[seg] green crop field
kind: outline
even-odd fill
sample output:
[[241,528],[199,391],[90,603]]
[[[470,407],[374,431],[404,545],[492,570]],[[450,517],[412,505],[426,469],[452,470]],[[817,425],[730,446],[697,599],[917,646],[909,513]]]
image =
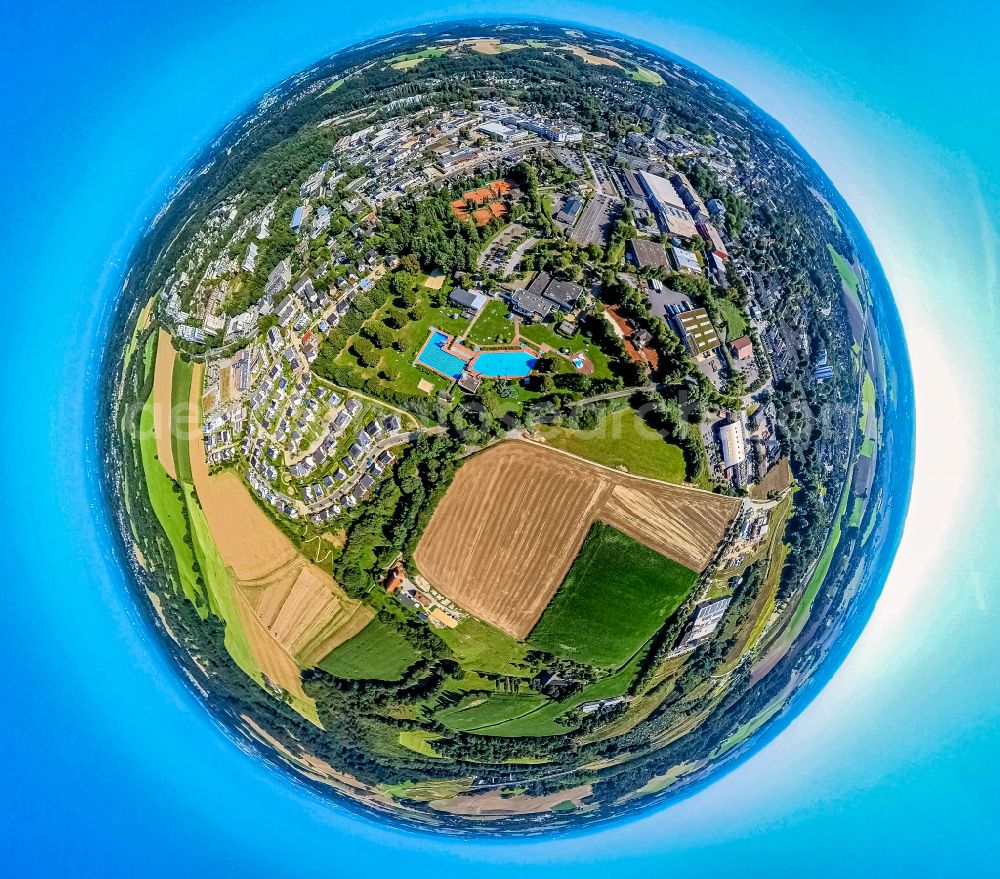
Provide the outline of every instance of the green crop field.
[[638,81],[653,85],[660,86],[664,84],[664,78],[657,72],[641,66],[631,73],[632,78]]
[[828,247],[831,257],[840,276],[844,282],[854,293],[858,292],[859,284],[859,280],[852,266],[833,246],[828,243]]
[[606,466],[625,469],[631,473],[671,483],[684,483],[686,474],[684,455],[680,447],[667,442],[658,434],[650,429],[632,408],[618,409],[602,419],[594,430],[586,431],[571,430],[557,427],[542,427],[541,432],[549,445]]
[[497,693],[490,695],[473,694],[457,706],[441,709],[435,715],[435,720],[447,727],[456,731],[471,731],[487,727],[528,714],[549,701],[543,696],[533,693],[522,695],[518,694]]
[[523,660],[527,651],[526,647],[503,632],[473,617],[469,617],[453,629],[444,628],[438,631],[439,635],[454,652],[457,660],[465,670],[519,677],[530,676],[531,672],[517,667]]
[[698,574],[644,546],[611,526],[596,522],[591,528],[565,580],[529,636],[529,646],[560,656],[601,667],[616,668],[625,663],[678,607],[697,581]]
[[420,657],[402,636],[376,618],[371,621],[362,631],[336,648],[319,663],[320,668],[337,677],[343,678],[394,681],[401,679],[405,673]]
[[[171,384],[171,440],[172,452],[178,480],[187,483],[192,481],[188,432],[199,428],[197,423],[187,424],[185,420],[188,410],[193,370],[193,363],[176,356],[174,363]],[[180,422],[174,420],[179,416]]]
[[798,606],[797,606],[787,631],[797,633],[799,627],[807,619],[810,608],[828,572],[841,537],[842,527],[851,493],[851,485],[853,480],[854,466],[852,465],[849,470],[833,520],[831,529],[824,550],[815,567]]
[[874,384],[870,374],[866,372],[862,384],[862,411],[859,422],[859,426],[862,431],[866,431],[869,418],[873,416],[875,412],[876,392]]
[[191,547],[186,540],[188,533],[184,499],[177,489],[178,485],[169,475],[156,456],[156,442],[153,422],[152,394],[144,406],[140,418],[140,451],[148,494],[152,508],[163,529],[175,557],[183,594],[197,606],[202,617],[207,616],[207,607],[199,606],[198,597],[203,593],[194,571],[194,555]]
[[433,758],[444,759],[433,748],[432,743],[441,737],[433,733],[420,729],[416,730],[404,730],[400,732],[398,740],[400,745],[421,755]]
[[193,548],[200,567],[207,591],[210,611],[225,622],[224,644],[227,650],[237,664],[251,677],[260,682],[261,672],[248,641],[238,612],[232,579],[218,551],[205,516],[194,495],[193,487],[185,486],[185,492],[191,529]]

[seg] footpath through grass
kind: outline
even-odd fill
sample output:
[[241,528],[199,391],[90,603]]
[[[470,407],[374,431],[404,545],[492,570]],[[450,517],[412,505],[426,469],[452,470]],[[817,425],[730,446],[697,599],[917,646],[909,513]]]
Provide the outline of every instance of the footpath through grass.
[[528,714],[548,702],[546,697],[531,692],[524,694],[497,693],[489,696],[475,694],[469,697],[457,706],[440,710],[435,715],[435,720],[455,731],[472,731],[490,727],[498,723]]
[[696,583],[697,573],[657,553],[609,525],[595,522],[586,537],[579,553],[557,593],[529,636],[528,642],[531,647],[598,667],[617,668],[627,662],[677,608]]

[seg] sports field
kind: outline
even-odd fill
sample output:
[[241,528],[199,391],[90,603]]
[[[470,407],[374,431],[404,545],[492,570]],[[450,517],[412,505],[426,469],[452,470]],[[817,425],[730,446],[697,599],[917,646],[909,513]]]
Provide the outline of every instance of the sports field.
[[623,474],[538,444],[522,441],[507,441],[478,454],[462,466],[434,514],[414,554],[417,569],[440,591],[476,616],[520,640],[528,635],[562,582],[594,521],[609,523],[642,544],[696,572],[705,568],[740,503],[737,499]]
[[339,678],[393,681],[400,680],[409,667],[419,658],[405,638],[376,618],[372,620],[362,631],[336,648],[319,663],[320,668]]
[[598,522],[592,526],[565,580],[528,638],[531,647],[583,663],[610,668],[621,666],[646,642],[680,604],[694,586],[698,576],[696,572],[666,558],[612,527]]

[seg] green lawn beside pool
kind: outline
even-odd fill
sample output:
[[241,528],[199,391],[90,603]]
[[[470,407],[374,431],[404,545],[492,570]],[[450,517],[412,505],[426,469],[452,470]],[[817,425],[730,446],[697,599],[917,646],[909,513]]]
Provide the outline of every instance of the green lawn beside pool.
[[496,300],[491,300],[483,309],[465,338],[468,344],[484,346],[509,344],[512,340],[514,335],[514,322],[507,317],[510,311],[506,303]]
[[697,581],[698,574],[648,548],[609,525],[595,522],[586,537],[579,553],[560,588],[527,639],[531,647],[597,667],[617,668],[627,662],[677,608]]
[[[361,365],[347,346],[335,359],[338,364],[351,366],[359,370],[365,378],[374,378],[384,381],[380,374],[393,371],[399,373],[399,379],[391,384],[395,392],[422,397],[426,395],[417,387],[421,379],[430,382],[436,390],[445,390],[452,384],[450,380],[415,364],[416,357],[429,336],[432,326],[454,335],[462,335],[469,323],[468,319],[461,317],[453,306],[430,307],[426,300],[426,291],[423,291],[425,298],[423,315],[420,320],[408,322],[403,328],[395,330],[397,343],[394,347],[381,349],[381,358],[378,367],[368,368]],[[366,323],[366,327],[372,327],[383,319],[388,310],[388,305],[374,314]]]
[[623,408],[606,415],[593,430],[583,431],[551,426],[542,427],[540,431],[549,445],[612,468],[624,468],[630,473],[673,483],[684,483],[686,476],[686,467],[683,453],[680,447],[667,441],[648,427],[639,415],[632,408]]
[[[558,351],[566,348],[571,355],[583,351],[594,365],[593,378],[607,378],[611,376],[608,356],[588,338],[579,332],[570,337],[566,337],[556,333],[554,327],[547,324],[529,324],[521,322],[520,333],[522,338],[537,345],[546,344]],[[567,362],[567,368],[571,368]]]

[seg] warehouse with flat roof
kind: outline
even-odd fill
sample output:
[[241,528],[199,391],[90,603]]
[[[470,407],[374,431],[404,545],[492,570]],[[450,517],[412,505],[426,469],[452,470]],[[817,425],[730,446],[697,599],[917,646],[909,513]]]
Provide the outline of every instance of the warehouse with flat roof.
[[690,239],[698,234],[695,223],[682,200],[668,179],[645,171],[638,171],[638,177],[643,188],[652,205],[657,218],[665,232],[673,236]]
[[734,420],[727,423],[720,428],[720,439],[722,450],[723,465],[726,470],[741,465],[746,459],[746,445],[742,422]]

